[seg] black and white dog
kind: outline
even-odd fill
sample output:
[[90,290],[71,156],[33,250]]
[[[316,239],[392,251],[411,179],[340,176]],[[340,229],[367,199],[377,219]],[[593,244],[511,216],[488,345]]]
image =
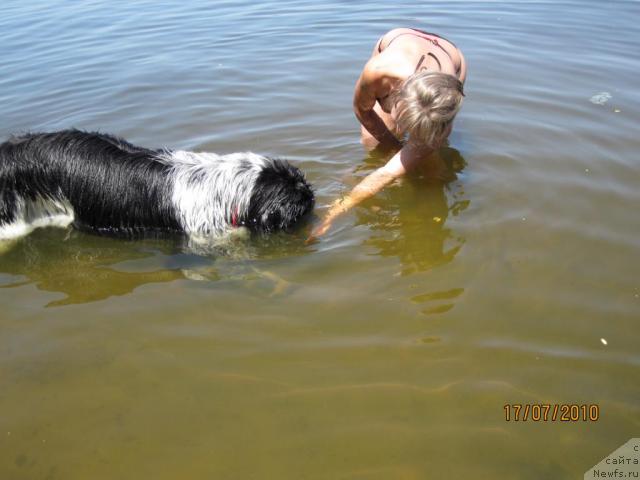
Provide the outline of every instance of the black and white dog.
[[289,229],[312,210],[314,203],[313,191],[300,170],[284,161],[249,153],[236,153],[225,155],[185,151],[153,150],[135,146],[119,138],[104,134],[67,130],[53,133],[29,134],[12,138],[0,145],[0,239],[18,238],[42,226],[73,226],[101,233],[183,232],[192,237],[212,237],[219,236],[235,227],[246,227],[249,231],[265,233]]

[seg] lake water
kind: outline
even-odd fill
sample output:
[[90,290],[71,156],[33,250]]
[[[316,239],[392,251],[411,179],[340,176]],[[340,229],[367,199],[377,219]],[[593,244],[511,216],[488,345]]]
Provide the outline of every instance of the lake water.
[[[128,241],[54,229],[36,231],[0,257],[0,479],[458,479],[574,479],[640,431],[640,214],[638,49],[640,5],[637,1],[446,2],[234,1],[4,1],[0,21],[0,140],[14,133],[73,127],[115,133],[141,145],[227,152],[248,150],[287,158],[304,170],[317,189],[317,214],[384,160],[364,153],[350,102],[357,77],[380,34],[396,26],[412,26],[436,32],[456,42],[470,63],[465,102],[449,142],[431,167],[397,184],[348,214],[316,245],[303,244],[309,227],[291,235],[236,244],[202,256],[169,239]],[[598,404],[601,416],[597,422],[506,422],[504,404]]]

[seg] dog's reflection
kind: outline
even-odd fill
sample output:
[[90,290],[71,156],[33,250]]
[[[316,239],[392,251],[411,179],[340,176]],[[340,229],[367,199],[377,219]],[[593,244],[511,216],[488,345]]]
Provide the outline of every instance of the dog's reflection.
[[[191,240],[182,236],[138,239],[134,240],[93,235],[74,230],[42,229],[34,232],[31,236],[4,244],[4,252],[0,252],[0,273],[15,276],[1,284],[0,288],[13,288],[29,283],[44,291],[64,293],[66,298],[50,302],[47,306],[57,306],[92,302],[129,294],[139,287],[147,284],[173,282],[177,280],[203,281],[236,280],[250,290],[266,296],[283,295],[292,287],[287,282],[271,272],[254,267],[252,259],[300,253],[307,248],[293,235],[272,236],[268,239],[249,240],[246,233],[240,230],[227,238],[208,243],[200,242],[196,244]],[[224,269],[217,266],[218,260],[224,260]]]

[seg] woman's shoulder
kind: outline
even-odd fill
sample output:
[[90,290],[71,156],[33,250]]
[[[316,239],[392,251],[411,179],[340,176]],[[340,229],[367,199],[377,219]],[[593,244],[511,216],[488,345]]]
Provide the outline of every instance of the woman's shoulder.
[[412,28],[408,27],[397,27],[388,31],[382,35],[381,40],[382,45],[386,45],[391,41],[398,35],[409,34],[415,34],[416,30]]
[[409,77],[413,72],[413,66],[405,60],[388,55],[383,52],[373,57],[368,61],[363,70],[363,77],[367,79],[369,83],[374,83],[390,81],[394,82],[399,80],[402,81]]

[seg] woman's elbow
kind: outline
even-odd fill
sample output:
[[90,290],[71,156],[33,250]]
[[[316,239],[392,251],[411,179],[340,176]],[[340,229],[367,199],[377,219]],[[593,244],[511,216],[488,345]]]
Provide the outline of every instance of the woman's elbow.
[[364,102],[362,98],[355,94],[353,101],[353,109],[355,114],[358,119],[362,119],[373,112],[374,105],[369,106]]
[[367,110],[363,109],[362,108],[359,104],[354,101],[353,106],[353,110],[356,117],[361,123],[366,116],[367,112]]

